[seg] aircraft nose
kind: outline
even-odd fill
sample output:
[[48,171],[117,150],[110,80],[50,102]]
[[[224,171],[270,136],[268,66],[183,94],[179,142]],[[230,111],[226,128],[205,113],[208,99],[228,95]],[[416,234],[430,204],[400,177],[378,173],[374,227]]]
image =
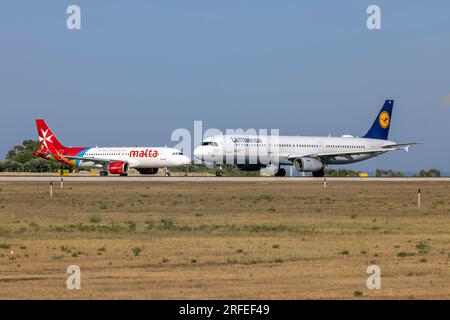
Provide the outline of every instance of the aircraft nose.
[[182,157],[182,163],[183,165],[187,165],[191,163],[190,158],[184,155]]
[[194,157],[200,160],[204,160],[202,159],[203,157],[202,147],[196,147],[194,150]]

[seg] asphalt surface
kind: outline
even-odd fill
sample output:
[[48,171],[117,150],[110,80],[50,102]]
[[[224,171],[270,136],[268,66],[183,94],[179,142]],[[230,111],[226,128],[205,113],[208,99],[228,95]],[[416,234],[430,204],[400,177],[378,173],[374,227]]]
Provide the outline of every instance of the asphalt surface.
[[[204,176],[173,176],[169,177],[157,176],[133,176],[123,177],[111,175],[107,177],[93,176],[69,176],[63,177],[64,181],[83,182],[287,182],[322,182],[325,178],[301,177],[228,177],[224,176],[220,177]],[[381,178],[369,177],[327,177],[325,181],[356,182],[358,181],[365,182],[450,182],[450,177],[430,178],[418,178],[414,177],[394,178],[385,177]],[[17,176],[0,176],[0,182],[31,182],[60,181],[62,177],[49,175],[43,176],[27,176],[19,175]]]

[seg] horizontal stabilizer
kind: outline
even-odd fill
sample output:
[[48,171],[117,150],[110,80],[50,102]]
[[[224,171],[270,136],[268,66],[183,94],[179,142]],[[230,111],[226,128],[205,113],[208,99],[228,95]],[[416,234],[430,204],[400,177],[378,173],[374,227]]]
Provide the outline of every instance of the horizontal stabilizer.
[[392,149],[396,150],[399,149],[403,149],[408,152],[409,151],[409,147],[412,145],[422,144],[424,142],[413,142],[411,143],[395,144],[385,145],[381,147],[384,149]]

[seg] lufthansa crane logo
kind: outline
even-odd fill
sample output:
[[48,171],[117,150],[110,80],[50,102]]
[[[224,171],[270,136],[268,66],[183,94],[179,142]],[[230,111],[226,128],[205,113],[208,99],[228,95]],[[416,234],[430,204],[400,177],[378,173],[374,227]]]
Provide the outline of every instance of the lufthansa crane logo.
[[389,112],[383,111],[379,116],[379,123],[382,128],[385,129],[389,126],[390,122],[390,117],[388,113]]

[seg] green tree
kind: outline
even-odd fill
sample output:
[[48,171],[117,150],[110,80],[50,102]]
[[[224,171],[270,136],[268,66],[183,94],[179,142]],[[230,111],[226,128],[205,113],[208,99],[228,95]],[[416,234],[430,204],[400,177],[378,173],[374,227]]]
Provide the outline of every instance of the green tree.
[[384,169],[376,169],[375,174],[376,177],[404,177],[405,175],[404,173],[399,171],[395,171],[391,169],[386,170]]
[[24,146],[25,150],[33,152],[34,151],[40,149],[40,145],[39,141],[30,139],[22,141],[22,145]]
[[419,171],[419,173],[415,176],[424,177],[440,177],[441,173],[439,169],[431,169],[427,170],[423,169]]
[[8,160],[4,161],[3,161],[0,166],[0,170],[4,172],[19,172],[23,170],[23,165],[20,163],[16,161]]
[[17,145],[12,148],[7,154],[6,156],[6,160],[9,160],[18,162],[22,164],[23,164],[35,158],[34,154],[33,156],[33,151],[38,150],[40,146],[38,141],[37,141],[29,139],[28,140],[24,140],[21,145]]
[[[23,171],[30,172],[49,172],[54,171],[55,164],[51,161],[46,160],[41,158],[36,158],[26,162],[23,166]],[[57,163],[55,167],[58,167]]]
[[[17,172],[21,171],[32,172],[54,172],[63,166],[54,160],[49,160],[38,158],[32,153],[40,148],[39,141],[28,139],[23,141],[21,145],[16,145],[8,152],[6,156],[6,160],[0,163],[0,171],[11,172]],[[65,165],[64,168],[68,168]]]

